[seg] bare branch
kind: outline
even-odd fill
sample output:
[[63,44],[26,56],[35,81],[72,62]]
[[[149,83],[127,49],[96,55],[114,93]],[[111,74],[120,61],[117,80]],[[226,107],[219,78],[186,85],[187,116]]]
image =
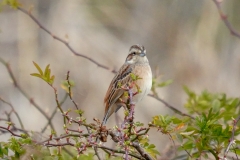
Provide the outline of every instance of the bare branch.
[[190,115],[189,115],[185,113],[184,113],[176,108],[172,106],[162,99],[157,96],[158,95],[148,94],[148,96],[149,96],[156,99],[157,100],[163,103],[164,105],[172,110],[178,114],[182,115],[183,116],[187,116],[191,118],[192,119],[196,119]]
[[[57,105],[49,118],[47,123],[43,128],[41,132],[42,133],[44,133],[47,128],[48,125],[50,125],[53,118],[57,112],[58,108],[58,107]],[[68,94],[65,94],[64,98],[62,100],[59,104],[60,104],[61,107],[62,105],[66,100],[68,96]]]
[[20,7],[18,7],[18,11],[19,10],[29,16],[41,29],[53,37],[53,38],[66,45],[69,50],[75,55],[83,58],[86,59],[95,64],[99,67],[110,71],[113,73],[117,73],[117,71],[113,69],[111,69],[108,67],[102,64],[101,64],[95,60],[83,54],[79,53],[73,49],[67,41],[55,35],[48,29],[40,23],[38,19],[34,16],[32,15],[31,11],[28,11]]
[[[2,58],[0,58],[0,62],[5,66],[10,76],[11,80],[12,80],[14,85],[26,99],[28,99],[31,104],[44,116],[48,121],[49,117],[38,104],[36,104],[34,100],[19,86],[15,77],[13,73],[9,64],[10,63],[5,62]],[[51,121],[50,126],[54,131],[54,127]]]
[[69,97],[74,105],[75,105],[75,107],[78,111],[78,106],[74,100],[72,98],[71,85],[70,80],[69,82],[69,77],[70,71],[67,72],[67,76],[66,80],[68,84],[68,93]]
[[240,33],[236,31],[228,20],[227,15],[224,14],[221,8],[221,4],[220,0],[213,0],[213,1],[215,4],[218,10],[220,16],[223,21],[228,29],[229,29],[230,33],[238,38],[240,38]]
[[16,116],[19,122],[22,129],[24,129],[24,127],[21,119],[19,115],[15,110],[12,104],[6,101],[0,97],[0,100],[4,103],[10,106],[12,111]]
[[8,131],[10,133],[12,133],[10,134],[16,137],[20,137],[21,138],[23,136],[13,133],[15,132],[13,132],[8,128],[0,126],[0,130],[1,129]]

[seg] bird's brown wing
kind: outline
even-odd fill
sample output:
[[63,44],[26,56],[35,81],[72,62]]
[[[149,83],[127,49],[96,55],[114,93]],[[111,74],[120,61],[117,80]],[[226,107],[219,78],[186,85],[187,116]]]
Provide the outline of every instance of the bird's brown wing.
[[130,73],[132,72],[132,69],[129,65],[125,64],[120,68],[120,69],[118,73],[113,79],[111,82],[104,99],[105,107],[105,112],[104,121],[106,121],[117,108],[112,108],[113,106],[116,102],[122,95],[124,92],[124,91],[119,85],[124,85],[131,81]]

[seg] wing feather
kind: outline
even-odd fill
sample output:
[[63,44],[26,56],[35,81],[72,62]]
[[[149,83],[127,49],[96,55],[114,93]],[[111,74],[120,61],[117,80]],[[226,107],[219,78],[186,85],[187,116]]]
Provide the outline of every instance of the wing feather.
[[115,75],[115,76],[111,82],[104,99],[105,107],[105,114],[104,119],[106,119],[106,121],[117,108],[111,108],[122,95],[123,95],[124,91],[122,88],[119,88],[118,84],[124,85],[131,81],[130,74],[132,72],[132,68],[129,65],[125,64],[120,69],[118,73],[120,74]]

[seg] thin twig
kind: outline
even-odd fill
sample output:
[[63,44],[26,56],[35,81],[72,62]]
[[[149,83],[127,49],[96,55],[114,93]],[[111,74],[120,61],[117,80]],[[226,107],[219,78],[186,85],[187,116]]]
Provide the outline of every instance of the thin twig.
[[[58,98],[58,94],[57,90],[53,85],[48,83],[50,87],[54,90],[55,100],[55,101],[57,105],[58,110],[59,109],[63,116],[65,114],[62,108],[61,109],[61,104],[59,102]],[[69,118],[64,116],[63,117],[64,125],[66,125],[66,118]]]
[[66,80],[68,84],[68,92],[69,98],[70,98],[72,102],[75,106],[76,109],[79,110],[78,107],[78,106],[74,100],[72,98],[71,85],[70,80],[69,82],[69,77],[70,71],[67,72],[67,76]]
[[129,141],[133,141],[132,142],[136,140],[141,136],[146,135],[150,129],[151,128],[145,128],[145,132],[141,133],[137,133],[136,135],[137,136],[132,139]]
[[16,134],[9,129],[4,127],[0,126],[0,130],[1,129],[8,131],[10,133],[12,133],[10,134],[16,137],[20,137],[21,138],[23,136]]
[[45,144],[53,140],[59,141],[60,140],[64,138],[71,137],[87,137],[90,135],[88,134],[64,134],[66,135],[62,135],[58,137],[50,138],[47,139],[41,142],[36,143],[39,144]]
[[220,0],[213,0],[213,1],[215,4],[218,10],[220,16],[223,21],[228,29],[229,29],[230,33],[238,38],[240,38],[240,33],[236,31],[228,20],[228,19],[227,15],[224,14],[221,8],[221,4]]
[[[11,130],[12,132],[17,131],[19,131],[27,135],[30,135],[28,134],[30,131],[24,130],[20,128],[18,128],[13,125],[12,124],[12,128],[8,130]],[[2,133],[5,134],[10,132],[1,130]],[[31,132],[32,132],[33,131],[31,131]],[[2,135],[2,134],[1,133],[1,135]]]
[[[10,76],[11,80],[12,80],[14,85],[26,99],[28,99],[31,104],[47,119],[48,121],[49,117],[48,116],[39,105],[35,103],[35,101],[31,98],[30,97],[18,84],[14,75],[9,64],[10,63],[5,62],[0,56],[0,61],[6,68]],[[54,131],[54,127],[51,121],[50,126]]]
[[59,147],[66,146],[75,146],[75,144],[70,142],[65,142],[67,143],[59,143],[55,144],[51,143],[44,144],[45,146],[50,147],[56,147],[61,146]]
[[[76,109],[79,110],[78,107],[77,103],[73,100],[72,95],[71,88],[71,84],[69,80],[70,75],[70,71],[67,72],[67,76],[66,80],[68,84],[68,92],[69,98],[70,98],[72,102],[75,106]],[[96,146],[92,147],[94,148],[95,155],[97,156],[98,160],[101,160],[100,156],[98,152],[98,150]],[[88,134],[90,134],[89,128],[86,126],[85,126],[87,130]],[[82,116],[79,112],[79,116],[81,117]],[[97,140],[99,138],[96,138],[96,142]]]
[[[125,151],[121,150],[117,150],[103,146],[98,146],[98,148],[105,149],[111,151],[115,153],[120,153],[125,154]],[[142,157],[131,153],[129,153],[129,155],[136,158],[141,160],[145,160],[146,159]]]
[[[58,108],[58,107],[57,105],[49,118],[47,123],[43,128],[41,132],[42,133],[44,133],[47,128],[48,124],[49,126],[53,118],[57,112]],[[59,104],[60,104],[61,107],[62,105],[66,100],[68,96],[68,94],[65,94],[64,98],[62,100]]]
[[18,7],[18,11],[19,10],[29,16],[41,29],[53,37],[53,38],[66,45],[66,46],[74,55],[79,56],[90,61],[91,62],[95,64],[99,67],[110,71],[113,73],[117,73],[117,71],[113,69],[111,69],[108,67],[102,64],[101,64],[95,60],[87,56],[80,53],[79,53],[72,48],[69,43],[69,42],[55,35],[48,29],[40,23],[38,19],[34,16],[32,15],[31,11],[28,11],[20,7]]
[[19,122],[22,129],[24,129],[24,126],[21,119],[19,115],[15,110],[12,104],[6,101],[0,97],[0,100],[4,103],[10,106],[13,112],[16,116]]
[[149,96],[156,99],[157,100],[163,103],[164,105],[172,110],[178,114],[182,115],[183,116],[187,116],[191,118],[192,119],[194,119],[194,117],[192,117],[192,116],[182,112],[176,108],[172,106],[162,99],[157,96],[158,95],[148,94],[148,96]]
[[230,148],[234,142],[235,133],[237,124],[239,122],[240,118],[240,116],[238,116],[237,119],[233,120],[233,127],[231,137],[229,140],[229,143],[224,153],[224,157],[226,157],[230,149]]

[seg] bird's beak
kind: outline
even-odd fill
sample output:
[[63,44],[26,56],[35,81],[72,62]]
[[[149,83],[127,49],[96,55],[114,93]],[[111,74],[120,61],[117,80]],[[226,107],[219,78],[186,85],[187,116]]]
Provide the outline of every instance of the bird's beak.
[[140,53],[141,58],[142,57],[146,56],[146,53],[144,51]]

